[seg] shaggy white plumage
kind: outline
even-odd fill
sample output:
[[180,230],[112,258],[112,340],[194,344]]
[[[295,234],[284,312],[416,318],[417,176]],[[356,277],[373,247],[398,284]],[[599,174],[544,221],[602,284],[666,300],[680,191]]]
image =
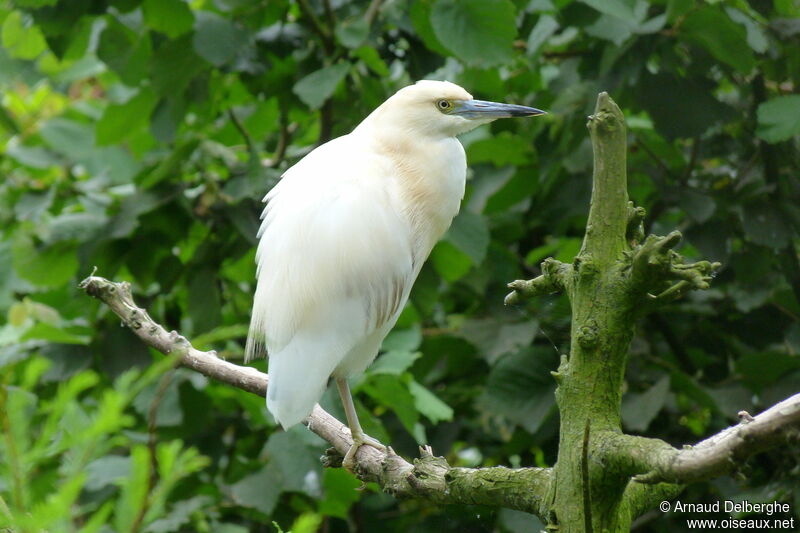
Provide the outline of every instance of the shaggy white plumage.
[[499,117],[541,115],[537,109],[474,100],[463,88],[449,82],[421,81],[394,94],[350,133],[315,149],[285,173],[281,181],[267,195],[257,254],[257,286],[245,356],[250,358],[266,349],[269,356],[269,380],[267,407],[285,429],[305,419],[321,396],[331,375],[336,378],[356,444],[351,452],[366,441],[352,406],[346,379],[361,372],[374,360],[384,337],[394,325],[405,304],[422,265],[459,210],[465,187],[466,161],[464,150],[456,136]]

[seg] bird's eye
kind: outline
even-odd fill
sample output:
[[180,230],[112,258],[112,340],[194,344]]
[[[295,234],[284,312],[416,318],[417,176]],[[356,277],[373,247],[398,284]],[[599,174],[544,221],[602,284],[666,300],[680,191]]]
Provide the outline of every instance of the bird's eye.
[[453,105],[450,101],[446,100],[439,100],[437,103],[437,107],[442,111],[448,111],[453,108],[452,107]]

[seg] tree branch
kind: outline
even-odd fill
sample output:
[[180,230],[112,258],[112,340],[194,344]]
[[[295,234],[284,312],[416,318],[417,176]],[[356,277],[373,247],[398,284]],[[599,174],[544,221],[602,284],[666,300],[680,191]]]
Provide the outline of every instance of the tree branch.
[[[356,455],[355,475],[361,480],[377,482],[385,491],[399,498],[421,498],[441,504],[475,504],[507,507],[540,515],[544,513],[544,502],[552,477],[551,468],[529,468],[513,469],[498,467],[472,469],[451,467],[443,457],[434,457],[430,447],[421,448],[421,457],[410,463],[398,455],[388,446],[386,454],[370,446],[361,446]],[[269,376],[253,368],[239,366],[218,358],[214,351],[205,352],[195,349],[187,339],[174,331],[168,332],[133,301],[129,282],[116,283],[93,275],[81,281],[79,287],[88,294],[102,301],[147,345],[165,354],[179,354],[179,364],[221,382],[264,397],[267,389]],[[329,450],[329,464],[339,462],[353,443],[349,428],[316,404],[311,414],[303,423],[312,431],[332,445],[335,451]]]
[[[666,236],[649,235],[642,244],[637,246],[632,253],[630,278],[635,291],[648,294],[649,300],[643,310],[652,309],[654,305],[671,301],[681,296],[690,290],[703,290],[708,288],[713,273],[722,266],[717,262],[701,261],[688,264],[683,263],[684,258],[672,249],[680,242],[682,236],[679,231],[674,231]],[[676,282],[668,285],[671,280]],[[654,294],[650,291],[657,289]]]
[[572,266],[558,261],[552,258],[547,258],[541,263],[542,274],[534,279],[528,280],[516,280],[506,285],[514,291],[505,296],[504,305],[514,305],[520,303],[522,299],[540,295],[550,294],[564,290],[568,282],[568,279],[572,271]]
[[694,445],[678,450],[659,440],[627,435],[607,433],[597,438],[603,441],[603,446],[611,462],[620,465],[633,476],[633,481],[644,484],[669,483],[685,484],[713,478],[735,470],[747,458],[759,452],[779,445],[787,440],[800,438],[800,394],[796,394],[753,417],[744,411],[739,413],[740,422]]
[[621,110],[605,91],[598,96],[595,113],[589,117],[588,127],[592,141],[594,162],[593,186],[590,209],[583,245],[579,255],[589,254],[604,264],[617,259],[626,246],[625,240],[628,218],[628,204],[626,166],[627,139],[625,122]]
[[365,19],[368,26],[371,26],[377,15],[380,9],[383,0],[372,0],[365,13]]
[[671,500],[678,496],[684,489],[684,485],[680,484],[665,483],[651,484],[644,484],[631,480],[626,488],[623,499],[624,503],[628,508],[633,519],[641,516],[649,511],[653,511],[658,508],[658,504],[665,500]]

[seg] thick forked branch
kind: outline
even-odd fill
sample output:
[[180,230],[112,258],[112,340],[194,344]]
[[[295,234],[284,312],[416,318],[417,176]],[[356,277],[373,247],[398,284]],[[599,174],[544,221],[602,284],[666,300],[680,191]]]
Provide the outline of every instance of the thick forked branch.
[[657,454],[649,471],[636,477],[635,481],[646,483],[668,482],[675,483],[689,483],[712,478],[729,472],[741,466],[741,461],[756,453],[776,446],[790,439],[800,439],[800,394],[795,394],[752,418],[746,411],[739,412],[740,422],[702,441],[696,445],[679,450],[674,450],[669,454]]
[[[442,457],[434,457],[429,447],[421,448],[421,458],[410,463],[389,449],[385,454],[370,446],[363,446],[357,451],[355,473],[361,480],[376,482],[387,492],[399,498],[422,498],[440,504],[477,504],[507,507],[537,514],[541,513],[552,475],[549,468],[533,468],[513,469],[498,467],[472,469],[451,467]],[[236,365],[218,358],[213,351],[206,352],[195,349],[189,341],[175,331],[169,332],[151,318],[145,310],[137,306],[132,297],[130,284],[126,282],[118,283],[92,275],[81,282],[80,287],[90,295],[102,301],[147,345],[165,354],[180,353],[180,365],[196,371],[208,377],[263,397],[268,387],[268,376],[252,368]],[[349,428],[317,405],[304,423],[308,428],[332,445],[339,462],[353,443]]]
[[796,394],[771,407],[754,417],[743,411],[739,413],[740,422],[692,446],[687,446],[679,450],[660,440],[615,433],[598,434],[598,439],[611,462],[620,466],[633,476],[633,481],[642,484],[670,483],[677,484],[687,484],[713,478],[736,470],[745,459],[761,451],[778,446],[790,439],[800,439],[800,394]]

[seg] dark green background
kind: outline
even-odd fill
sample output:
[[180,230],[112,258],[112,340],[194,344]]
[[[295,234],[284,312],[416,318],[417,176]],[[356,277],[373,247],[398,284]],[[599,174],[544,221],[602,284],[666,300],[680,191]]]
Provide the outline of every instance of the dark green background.
[[[724,264],[709,291],[695,293],[643,321],[633,342],[623,408],[625,430],[681,444],[695,442],[735,422],[738,410],[758,411],[800,390],[800,271],[798,267],[800,90],[800,9],[793,0],[707,3],[689,0],[401,0],[381,2],[252,0],[20,0],[1,2],[0,111],[0,408],[0,519],[21,531],[202,531],[229,533],[284,531],[531,531],[539,522],[524,513],[484,508],[439,508],[420,501],[397,502],[339,469],[323,471],[318,460],[325,444],[302,427],[277,432],[259,398],[181,370],[165,381],[162,367],[144,371],[162,357],[146,349],[110,312],[76,288],[95,265],[100,276],[132,282],[136,297],[158,321],[232,361],[240,359],[254,287],[254,249],[261,197],[287,167],[325,139],[346,133],[396,89],[421,78],[447,79],[462,85],[478,98],[530,105],[549,110],[544,118],[496,123],[463,136],[471,171],[462,212],[425,266],[397,328],[385,342],[386,353],[354,386],[365,429],[410,458],[424,442],[455,465],[552,465],[556,458],[557,422],[550,372],[569,345],[569,309],[563,297],[539,298],[520,308],[502,308],[507,281],[537,275],[539,262],[550,255],[569,262],[580,247],[590,194],[591,154],[585,123],[599,91],[608,91],[624,110],[629,125],[629,196],[648,210],[646,229],[662,234],[679,228],[685,236],[681,254]],[[689,487],[680,498],[686,502],[786,500],[800,510],[800,452],[796,441],[744,463],[735,476]],[[686,519],[712,517],[653,512],[636,523],[640,531],[682,531]],[[339,404],[329,393],[322,404],[341,416]]]

